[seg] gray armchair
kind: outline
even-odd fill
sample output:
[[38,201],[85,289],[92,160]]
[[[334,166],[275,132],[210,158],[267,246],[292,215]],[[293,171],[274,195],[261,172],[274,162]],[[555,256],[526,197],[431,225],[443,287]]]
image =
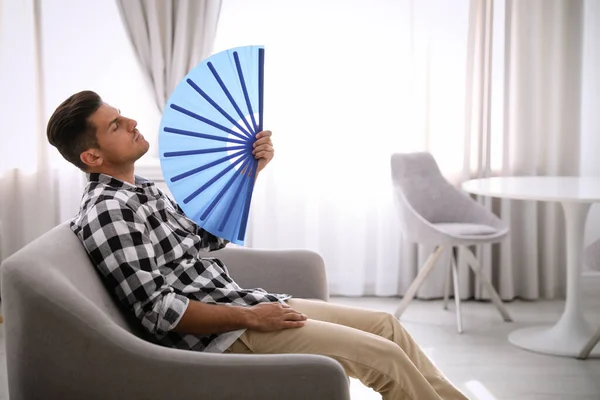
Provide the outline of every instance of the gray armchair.
[[[105,288],[78,239],[65,223],[55,228],[10,257],[2,265],[2,305],[4,310],[9,391],[11,400],[48,399],[237,399],[349,399],[348,379],[339,363],[325,356],[296,354],[280,355],[256,355],[210,354],[166,348],[146,341],[137,323],[121,310]],[[209,253],[224,260],[232,276],[243,287],[262,287],[269,291],[289,293],[298,297],[327,300],[328,294],[323,261],[317,254],[306,251],[265,251],[235,248]]]

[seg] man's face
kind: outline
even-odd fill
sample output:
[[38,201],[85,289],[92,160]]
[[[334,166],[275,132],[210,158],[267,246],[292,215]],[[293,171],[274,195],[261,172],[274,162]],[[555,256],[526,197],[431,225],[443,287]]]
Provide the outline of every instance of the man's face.
[[133,163],[147,152],[149,148],[149,144],[136,128],[137,121],[121,116],[119,110],[103,102],[101,107],[93,114],[88,118],[96,126],[96,135],[102,162],[105,166],[113,166],[118,167]]

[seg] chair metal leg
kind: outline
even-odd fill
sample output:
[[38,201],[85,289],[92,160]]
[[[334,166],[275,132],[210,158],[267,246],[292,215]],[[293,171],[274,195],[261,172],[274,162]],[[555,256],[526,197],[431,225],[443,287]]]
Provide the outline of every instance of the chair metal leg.
[[452,276],[454,288],[454,295],[456,310],[457,328],[459,334],[463,332],[462,326],[461,307],[460,292],[458,272],[456,254],[453,249],[451,260],[451,266]]
[[461,246],[467,262],[470,266],[473,271],[479,279],[490,295],[492,301],[500,313],[505,322],[512,322],[512,318],[511,318],[507,309],[502,301],[500,297],[494,288],[491,283],[482,271],[478,261],[472,252],[465,246]]
[[581,351],[577,357],[579,359],[587,359],[589,356],[594,347],[600,342],[600,327],[595,334]]
[[446,274],[445,273],[444,288],[444,310],[448,310],[448,304],[450,288],[452,278],[453,268],[452,270],[452,265],[450,265]]
[[431,254],[428,258],[424,266],[418,275],[412,283],[407,292],[403,297],[398,308],[395,313],[396,318],[399,318],[408,306],[415,296],[419,288],[420,288],[431,271],[437,260],[441,254],[444,248],[443,246],[438,246]]

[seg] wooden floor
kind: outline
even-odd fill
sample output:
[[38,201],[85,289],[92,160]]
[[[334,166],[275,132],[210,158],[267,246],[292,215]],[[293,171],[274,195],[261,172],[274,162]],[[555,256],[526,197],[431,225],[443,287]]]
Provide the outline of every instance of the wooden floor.
[[[542,355],[521,350],[508,343],[507,336],[512,330],[537,324],[555,322],[563,310],[564,302],[560,301],[515,302],[507,303],[515,323],[504,323],[491,303],[463,302],[463,334],[457,334],[453,310],[443,311],[441,301],[414,301],[400,320],[439,368],[472,400],[600,400],[600,359],[580,360]],[[332,302],[393,312],[399,300],[395,298],[337,298],[331,298]],[[586,289],[584,304],[588,321],[600,327],[600,291],[594,291],[595,284]],[[3,325],[0,325],[0,400],[8,400]],[[352,396],[354,400],[381,399],[379,395],[353,379],[351,383]]]

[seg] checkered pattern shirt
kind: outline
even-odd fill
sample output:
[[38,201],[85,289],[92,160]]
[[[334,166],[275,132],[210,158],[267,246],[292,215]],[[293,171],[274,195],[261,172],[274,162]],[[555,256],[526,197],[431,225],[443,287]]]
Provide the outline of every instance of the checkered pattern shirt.
[[93,173],[88,175],[88,183],[83,196],[79,213],[71,222],[71,228],[82,242],[92,261],[100,272],[109,288],[123,305],[139,319],[142,325],[159,344],[182,349],[212,352],[224,352],[245,330],[239,330],[218,334],[199,335],[181,334],[171,330],[177,325],[191,300],[233,306],[251,306],[263,302],[273,302],[284,301],[292,296],[281,294],[270,294],[261,289],[243,289],[232,280],[224,264],[216,258],[202,258],[200,252],[222,249],[228,243],[198,227],[194,222],[186,217],[180,207],[156,187],[154,183],[136,176],[135,186],[106,175]]

